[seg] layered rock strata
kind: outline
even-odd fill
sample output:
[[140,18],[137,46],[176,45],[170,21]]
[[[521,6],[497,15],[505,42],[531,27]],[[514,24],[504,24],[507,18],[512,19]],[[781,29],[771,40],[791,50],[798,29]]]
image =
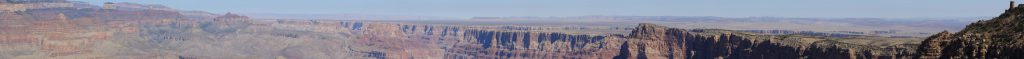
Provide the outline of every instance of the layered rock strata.
[[[934,36],[919,45],[913,43],[897,42],[872,44],[876,41],[897,41],[893,40],[854,36],[840,38],[791,35],[758,35],[740,31],[705,29],[693,30],[670,28],[653,24],[641,24],[625,35],[611,34],[582,34],[569,32],[547,31],[536,31],[560,28],[548,28],[431,24],[417,24],[394,22],[341,21],[323,20],[254,20],[242,15],[231,14],[215,17],[185,18],[180,12],[159,10],[117,10],[93,8],[42,8],[11,12],[0,12],[0,53],[1,59],[76,58],[121,59],[182,58],[219,59],[246,59],[269,58],[308,59],[335,59],[352,58],[361,59],[376,58],[399,59],[422,58],[475,59],[510,58],[537,59],[596,59],[603,58],[626,59],[845,59],[964,58],[1019,58],[1021,37],[1021,21],[1016,19],[1020,13],[1013,9],[995,20],[981,21],[958,33],[945,33]],[[855,41],[869,41],[864,43]]]
[[794,38],[775,36],[761,36],[742,33],[731,33],[734,31],[706,30],[693,30],[689,31],[681,29],[669,28],[652,24],[641,24],[629,35],[625,41],[628,44],[623,44],[619,54],[612,58],[639,59],[644,59],[648,58],[657,59],[715,59],[719,58],[730,59],[797,59],[805,58],[814,59],[872,59],[909,58],[908,56],[912,55],[907,47],[895,46],[873,46],[858,44],[852,44],[828,40],[808,38]]

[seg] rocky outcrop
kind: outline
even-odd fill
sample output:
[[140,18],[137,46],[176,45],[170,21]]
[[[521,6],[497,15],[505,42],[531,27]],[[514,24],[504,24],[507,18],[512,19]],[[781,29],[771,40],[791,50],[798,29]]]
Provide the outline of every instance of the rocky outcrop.
[[670,29],[666,27],[662,26],[658,26],[653,24],[649,24],[645,24],[641,24],[634,29],[627,38],[632,38],[625,41],[624,47],[618,49],[625,50],[633,50],[629,52],[618,52],[623,54],[627,53],[631,55],[619,55],[614,58],[629,58],[644,59],[648,58],[659,59],[678,59],[685,58],[689,56],[684,52],[690,51],[684,47],[687,47],[682,39],[685,38],[684,30],[676,29]]
[[663,26],[659,26],[652,24],[641,24],[627,37],[626,44],[621,45],[619,55],[613,58],[638,59],[644,59],[648,58],[657,59],[714,59],[718,58],[731,59],[758,59],[762,58],[771,59],[799,59],[803,58],[814,59],[879,59],[902,58],[908,58],[908,56],[913,55],[908,47],[892,46],[874,46],[858,44],[852,44],[827,40],[802,38],[800,39],[793,39],[784,37],[772,36],[760,36],[741,33],[733,33],[733,31],[701,30],[688,31],[683,29],[667,28]]
[[1024,8],[1012,8],[1007,10],[1001,15],[990,20],[979,21],[969,25],[964,29],[956,33],[943,32],[932,36],[922,42],[922,46],[918,47],[920,55],[916,58],[925,59],[1017,59],[1024,58],[1024,47],[1024,20],[1021,19],[1024,12]]
[[[371,50],[367,52],[375,51],[385,55],[374,57],[393,58],[400,58],[411,57],[415,58],[422,57],[430,57],[435,55],[415,55],[416,52],[406,52],[401,50],[414,49],[443,49],[435,52],[444,53],[434,57],[438,58],[531,58],[609,58],[603,56],[611,56],[613,52],[613,46],[617,46],[617,37],[611,36],[591,35],[571,34],[551,32],[510,31],[508,30],[494,30],[490,28],[502,28],[498,26],[493,27],[477,26],[443,25],[413,24],[370,22],[350,22],[346,21],[340,23],[342,28],[349,28],[356,37],[356,42],[384,48],[386,50]],[[437,46],[435,47],[407,47],[409,46]]]

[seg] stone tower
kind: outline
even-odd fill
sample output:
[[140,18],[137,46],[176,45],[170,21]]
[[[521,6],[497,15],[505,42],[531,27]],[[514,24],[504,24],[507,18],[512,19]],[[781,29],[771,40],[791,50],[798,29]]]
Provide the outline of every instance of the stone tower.
[[1015,0],[1010,0],[1010,4],[1009,8],[1014,8],[1016,4],[1015,5]]

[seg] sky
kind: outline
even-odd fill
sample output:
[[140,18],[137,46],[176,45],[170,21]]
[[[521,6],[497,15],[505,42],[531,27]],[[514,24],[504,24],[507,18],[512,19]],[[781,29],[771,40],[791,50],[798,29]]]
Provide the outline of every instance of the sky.
[[996,16],[1009,6],[1009,0],[72,0],[76,1],[83,1],[98,5],[104,2],[127,2],[147,4],[159,4],[182,10],[196,10],[217,13],[224,13],[228,12],[244,14],[248,13],[257,14],[362,14],[385,15],[432,16],[449,17],[499,17],[522,16],[582,16],[595,15],[618,16],[709,16],[732,17],[838,17],[908,18],[945,17],[963,17]]

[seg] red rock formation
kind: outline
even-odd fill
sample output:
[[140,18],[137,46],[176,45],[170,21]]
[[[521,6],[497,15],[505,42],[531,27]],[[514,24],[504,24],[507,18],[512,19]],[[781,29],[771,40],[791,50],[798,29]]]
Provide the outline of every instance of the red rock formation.
[[[654,24],[642,23],[634,30],[630,34],[628,38],[633,38],[625,41],[630,44],[624,44],[630,46],[627,48],[619,48],[624,49],[637,50],[634,52],[627,52],[632,56],[637,58],[635,59],[644,59],[648,58],[657,59],[684,59],[688,55],[683,52],[689,51],[684,48],[688,47],[682,42],[686,41],[681,37],[687,34],[680,34],[686,30],[672,29],[668,29],[667,27],[654,25]],[[628,53],[626,52],[619,52],[622,53]]]
[[[52,0],[39,0],[20,3],[28,11],[6,12],[0,12],[0,45],[4,45],[5,50],[3,50],[5,55],[12,54],[8,52],[27,51],[35,51],[31,54],[38,57],[29,57],[29,59],[43,57],[56,57],[79,56],[95,54],[96,49],[105,49],[96,47],[98,42],[108,42],[114,37],[114,33],[108,31],[108,28],[117,27],[117,25],[107,25],[119,22],[123,22],[129,24],[140,22],[148,22],[153,19],[172,19],[177,18],[177,12],[155,11],[99,11],[98,9],[82,8],[69,8],[61,7],[63,2],[47,2]],[[132,33],[129,31],[124,31],[119,34]],[[5,56],[0,58],[11,58],[11,56]],[[28,46],[26,47],[11,47],[13,46]],[[118,19],[132,19],[130,20],[116,20]],[[10,49],[21,49],[11,51]],[[136,26],[130,29],[137,29]],[[46,2],[46,3],[35,3],[37,2]],[[131,26],[122,26],[125,27],[133,27]],[[123,35],[119,37],[125,37]]]
[[[538,32],[516,31],[501,31],[482,29],[478,27],[442,25],[406,24],[381,23],[373,22],[341,22],[341,28],[348,28],[357,36],[359,44],[366,44],[367,47],[378,47],[386,50],[373,50],[367,52],[380,52],[380,54],[370,54],[376,58],[402,58],[411,57],[415,58],[426,57],[457,58],[609,58],[608,56],[615,55],[607,53],[614,53],[614,47],[604,47],[609,45],[614,46],[614,43],[608,43],[604,40],[613,40],[617,37],[586,35],[576,35],[560,33]],[[442,51],[430,52],[431,51],[415,52],[402,52],[405,51],[421,51],[424,49],[443,49]],[[439,55],[419,55],[422,54],[429,54],[431,53],[442,53]]]
[[30,34],[29,29],[29,24],[23,15],[17,13],[11,12],[2,12],[4,13],[0,13],[0,18],[4,18],[5,19],[0,19],[0,30],[3,30],[3,32],[0,32],[0,43],[23,43],[39,41],[27,35],[24,34]]

